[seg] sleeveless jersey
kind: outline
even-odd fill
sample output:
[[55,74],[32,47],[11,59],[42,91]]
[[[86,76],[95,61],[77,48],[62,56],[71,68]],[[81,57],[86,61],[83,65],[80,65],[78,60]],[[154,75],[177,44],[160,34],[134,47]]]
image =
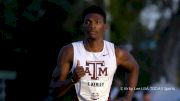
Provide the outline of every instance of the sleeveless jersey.
[[76,93],[79,101],[107,101],[109,96],[110,90],[114,75],[115,72],[117,67],[115,52],[115,48],[113,43],[109,42],[104,40],[104,46],[102,51],[100,52],[90,52],[86,50],[84,46],[83,41],[74,42],[72,43],[74,52],[74,57],[73,61],[72,70],[70,71],[73,71],[77,64],[77,60],[81,61],[80,62],[80,66],[84,66],[83,67],[85,71],[85,76],[83,77],[81,77],[80,81],[75,84]]

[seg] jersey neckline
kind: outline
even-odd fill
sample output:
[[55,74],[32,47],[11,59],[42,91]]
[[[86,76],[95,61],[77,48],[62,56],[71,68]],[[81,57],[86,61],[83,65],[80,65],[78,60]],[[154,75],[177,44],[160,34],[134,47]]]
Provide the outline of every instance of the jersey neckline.
[[81,41],[82,46],[83,46],[84,51],[87,51],[85,52],[96,54],[103,53],[105,49],[105,41],[103,39],[103,44],[104,42],[102,51],[97,52],[93,52],[86,50],[86,49],[84,45],[84,41]]

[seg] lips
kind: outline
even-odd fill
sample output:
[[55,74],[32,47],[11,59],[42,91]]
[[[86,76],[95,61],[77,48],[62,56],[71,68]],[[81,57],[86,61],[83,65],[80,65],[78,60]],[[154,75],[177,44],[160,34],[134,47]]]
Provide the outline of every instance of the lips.
[[88,33],[95,34],[97,32],[92,30],[90,31],[88,31]]

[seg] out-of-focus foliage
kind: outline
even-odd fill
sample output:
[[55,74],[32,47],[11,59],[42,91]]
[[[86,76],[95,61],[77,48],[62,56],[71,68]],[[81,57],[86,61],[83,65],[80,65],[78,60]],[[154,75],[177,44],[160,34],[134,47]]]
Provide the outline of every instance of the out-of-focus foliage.
[[[111,18],[110,23],[110,41],[114,42],[117,46],[124,45],[132,49],[131,52],[137,60],[140,66],[140,74],[138,84],[139,87],[150,85],[154,79],[154,81],[158,81],[159,76],[163,75],[170,79],[175,76],[179,77],[180,73],[175,74],[179,69],[176,68],[180,65],[179,63],[173,63],[174,59],[178,61],[179,51],[178,47],[179,43],[179,25],[179,15],[178,11],[167,12],[170,10],[174,9],[173,3],[170,1],[179,1],[177,0],[109,0],[110,5],[108,9],[110,13]],[[3,48],[1,54],[5,57],[18,57],[18,59],[12,59],[12,61],[16,60],[18,61],[13,63],[19,63],[23,67],[26,62],[24,58],[27,54],[31,54],[36,53],[35,56],[40,54],[35,52],[46,49],[47,53],[44,53],[40,58],[49,52],[53,52],[48,48],[48,45],[51,49],[52,45],[50,44],[57,45],[54,47],[60,47],[72,41],[78,40],[83,38],[83,33],[81,29],[81,16],[83,9],[90,5],[95,4],[104,7],[105,0],[40,0],[0,0],[0,33],[2,38],[2,42]],[[157,24],[151,32],[147,27],[142,25],[139,20],[142,10],[149,4],[157,7],[159,12],[161,12],[161,17],[158,19]],[[173,76],[167,73],[172,70],[173,72]],[[162,15],[168,15],[171,19]],[[12,66],[10,62],[6,66]],[[11,61],[5,59],[2,61],[7,61],[9,62]],[[180,80],[176,82],[180,84]],[[37,49],[34,47],[40,47]],[[7,55],[2,53],[7,53]],[[120,74],[116,74],[119,76]]]
[[[141,0],[126,0],[128,1],[111,0],[111,5],[110,7],[112,19],[111,26],[111,34],[110,32],[111,41],[115,43],[117,45],[127,45],[129,44],[132,48],[132,54],[134,55],[138,62],[140,66],[140,73],[139,77],[138,86],[143,87],[141,86],[146,86],[150,84],[150,76],[149,67],[152,61],[151,58],[152,54],[149,50],[148,52],[148,46],[147,48],[145,43],[144,47],[145,46],[146,52],[141,49],[141,45],[143,41],[146,41],[147,44],[149,41],[148,42],[149,38],[143,33],[147,30],[138,22],[139,20],[139,14],[142,9],[145,5],[145,2]],[[122,76],[121,74],[118,75]]]
[[140,0],[111,0],[110,5],[110,9],[112,18],[111,27],[111,40],[117,44],[123,43],[126,42],[131,41],[132,35],[129,34],[132,34],[131,31],[134,26],[134,25],[137,21],[139,12],[142,8],[144,6],[142,1]]

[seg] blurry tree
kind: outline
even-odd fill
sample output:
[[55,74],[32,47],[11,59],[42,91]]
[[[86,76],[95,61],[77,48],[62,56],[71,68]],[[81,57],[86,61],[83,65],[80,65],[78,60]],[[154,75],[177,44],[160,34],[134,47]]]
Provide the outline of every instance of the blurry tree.
[[[65,5],[57,5],[60,3],[52,2],[49,0],[0,0],[0,29],[1,39],[0,46],[1,44],[0,57],[1,60],[0,65],[1,69],[9,70],[13,70],[17,72],[17,79],[12,83],[7,83],[7,101],[17,100],[18,101],[41,101],[45,96],[48,92],[48,87],[49,83],[48,81],[50,78],[53,70],[55,66],[58,53],[61,47],[71,41],[71,35],[65,30],[61,27],[63,22],[66,18],[68,9],[65,8]],[[59,2],[63,2],[63,0],[58,0]]]
[[136,26],[133,26],[137,23],[138,15],[143,6],[143,4],[144,2],[140,0],[120,0],[122,1],[116,0],[111,0],[110,7],[111,12],[112,16],[111,31],[111,40],[112,40],[117,44],[125,43],[134,41],[133,40],[131,30]]
[[179,56],[180,52],[179,43],[179,27],[177,26],[179,23],[179,0],[146,0],[143,7],[140,12],[139,15],[138,23],[135,23],[135,25],[132,29],[131,32],[132,32],[135,39],[133,42],[137,43],[134,48],[135,48],[136,56],[138,56],[139,60],[140,66],[144,72],[150,74],[151,79],[150,83],[154,83],[159,81],[162,76],[166,77],[167,81],[175,85],[177,85],[180,80],[179,76],[178,78],[179,72]]
[[180,72],[178,71],[180,66],[179,62],[180,60],[180,41],[180,31],[178,26],[180,23],[180,18],[179,14],[175,14],[171,19],[166,28],[161,32],[160,33],[160,37],[157,49],[154,56],[154,64],[152,64],[151,72],[152,76],[152,81],[155,82],[159,81],[161,76],[167,77],[166,78],[166,80],[171,83],[177,86],[178,84],[179,86],[180,77],[178,76]]
[[111,39],[117,44],[130,44],[133,50],[132,51],[139,63],[141,68],[139,83],[142,86],[148,85],[155,82],[158,82],[161,76],[165,76],[167,80],[175,85],[177,85],[180,80],[178,82],[179,76],[178,78],[179,72],[179,56],[180,52],[179,43],[179,27],[177,26],[179,23],[179,0],[158,0],[160,1],[152,0],[148,0],[144,1],[140,0],[131,0],[125,1],[111,0],[112,23],[111,26]]
[[148,85],[155,82],[158,82],[161,76],[165,76],[167,80],[175,85],[179,82],[177,79],[178,74],[179,60],[180,49],[179,46],[179,32],[178,28],[179,16],[179,0],[158,0],[160,1],[152,0],[145,0],[147,1],[138,0],[120,1],[112,0],[111,3],[112,16],[111,35],[111,39],[117,44],[125,44],[130,43],[132,48],[132,52],[137,59],[140,65],[140,71],[139,85],[142,86]]
[[179,42],[180,38],[179,29],[178,25],[180,21],[179,14],[180,8],[179,3],[180,5],[179,0],[158,0],[160,1],[150,0],[152,1],[146,4],[149,5],[155,5],[157,8],[159,14],[159,18],[156,22],[155,26],[153,30],[147,30],[147,34],[148,33],[152,36],[154,41],[156,45],[153,46],[156,46],[153,51],[152,62],[150,69],[151,79],[152,83],[158,82],[162,76],[165,77],[168,82],[173,84],[177,86],[180,80],[180,77],[177,76],[179,75],[180,63],[179,65],[180,57],[179,59],[180,53],[180,46]]
[[[60,48],[71,41],[77,40],[83,37],[83,34],[81,28],[81,14],[83,9],[92,4],[100,5],[106,9],[109,14],[108,18],[110,26],[110,40],[117,45],[125,45],[132,53],[138,61],[140,65],[140,76],[138,86],[145,86],[158,81],[161,76],[165,76],[168,80],[170,82],[174,84],[178,84],[178,80],[177,77],[180,73],[178,70],[180,65],[180,44],[179,40],[180,36],[179,26],[180,22],[179,15],[179,0],[75,0],[12,0],[0,0],[0,32],[3,49],[1,51],[1,60],[3,60],[1,66],[13,67],[12,65],[7,63],[7,61],[17,65],[16,69],[18,69],[22,75],[26,75],[27,78],[32,79],[29,75],[33,72],[37,74],[32,77],[38,79],[35,76],[39,74],[40,68],[38,72],[34,72],[35,67],[47,66],[54,66],[57,54]],[[14,57],[9,61],[3,58],[6,57]],[[30,64],[28,69],[23,68],[26,64]],[[51,61],[51,64],[44,64],[45,61]],[[30,94],[34,90],[30,89]],[[36,92],[36,97],[38,96],[38,92]],[[36,83],[31,86],[36,86]],[[32,64],[38,64],[39,64],[35,66]],[[25,74],[24,71],[26,72],[31,71]],[[46,59],[48,58],[54,58],[52,59]],[[9,69],[14,69],[14,67]]]
[[[151,63],[151,49],[148,49],[148,47],[142,47],[146,49],[144,51],[141,46],[142,42],[149,43],[149,42],[152,37],[150,37],[145,34],[146,30],[146,28],[141,25],[139,21],[139,15],[141,11],[145,5],[145,1],[141,0],[126,0],[121,1],[117,0],[111,0],[111,5],[110,7],[112,19],[111,26],[111,41],[115,43],[117,46],[122,45],[124,46],[134,55],[138,62],[140,66],[140,72],[138,86],[140,87],[144,86],[148,86],[150,83],[150,77],[149,68],[148,68]],[[119,77],[121,77],[124,75],[119,73]]]

